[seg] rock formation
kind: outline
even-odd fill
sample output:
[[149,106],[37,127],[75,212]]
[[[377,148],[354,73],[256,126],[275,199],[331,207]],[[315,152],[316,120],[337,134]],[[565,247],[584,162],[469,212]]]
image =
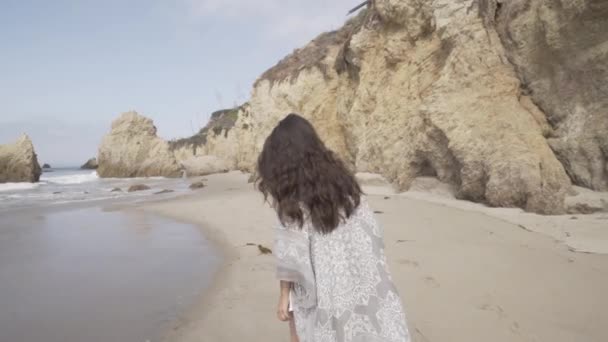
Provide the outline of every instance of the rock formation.
[[46,163],[44,164],[43,164],[42,168],[45,169],[50,169],[53,168],[49,165],[51,164]]
[[290,112],[301,113],[313,123],[326,143],[357,171],[380,173],[400,190],[408,189],[416,177],[433,176],[454,186],[458,197],[486,203],[492,206],[520,207],[530,211],[549,214],[565,212],[564,197],[572,182],[595,189],[606,189],[608,148],[607,75],[608,3],[594,0],[517,0],[511,1],[489,0],[374,0],[371,5],[337,31],[322,34],[303,48],[295,51],[261,76],[255,84],[249,104],[241,110],[233,128],[205,144],[203,154],[217,155],[228,161],[230,167],[252,171],[265,138],[280,119]]
[[144,184],[137,184],[130,186],[127,191],[128,192],[130,193],[133,192],[143,191],[151,189],[150,187]]
[[[249,112],[250,107],[248,103],[235,108],[217,111],[212,114],[209,123],[196,134],[191,137],[170,142],[171,149],[179,161],[188,165],[193,163],[191,158],[211,155],[218,159],[230,169],[250,170],[250,160],[251,156],[246,155],[252,150],[245,145],[252,144],[253,140],[247,140],[246,137],[252,137],[252,133],[255,127]],[[188,175],[192,175],[190,171],[186,170]],[[239,134],[231,134],[236,131]]]
[[196,190],[204,188],[206,186],[203,181],[200,181],[192,183],[189,187],[192,190]]
[[0,183],[13,182],[38,182],[42,171],[38,162],[34,147],[29,137],[24,134],[13,144],[0,145]]
[[146,177],[155,176],[176,177],[181,176],[181,169],[169,147],[168,143],[156,135],[157,131],[151,119],[142,116],[135,112],[126,112],[113,122],[111,132],[104,137],[98,153],[98,167],[97,171],[100,177]]
[[[339,30],[322,34],[302,48],[295,51],[259,77],[255,84],[250,101],[241,107],[214,113],[209,124],[193,137],[172,142],[152,154],[155,144],[147,144],[135,152],[107,153],[114,166],[122,176],[137,175],[124,165],[157,165],[173,174],[178,169],[177,160],[187,167],[203,156],[225,163],[227,168],[254,171],[256,159],[265,139],[277,122],[290,112],[300,113],[311,121],[325,142],[356,171],[379,173],[399,190],[408,190],[418,177],[435,177],[455,189],[457,197],[502,207],[520,207],[537,213],[554,214],[566,212],[564,200],[573,183],[596,190],[608,190],[608,2],[593,0],[461,0],[375,0]],[[117,128],[117,138],[106,138],[117,150],[133,148],[132,136],[140,136],[141,128]],[[114,125],[121,127],[143,126],[147,141],[158,141],[151,121],[144,124],[126,124],[145,119],[127,117]],[[164,162],[148,163],[153,157]]]
[[96,158],[90,158],[86,163],[81,166],[81,170],[82,169],[94,170],[98,168],[98,163]]
[[495,26],[503,43],[508,59],[514,66],[522,85],[522,93],[530,97],[545,115],[551,129],[546,136],[550,145],[575,184],[597,190],[608,191],[608,44],[608,2],[595,0],[548,0],[538,1],[522,0],[500,1],[486,1],[485,14],[486,20]]
[[206,156],[194,157],[184,160],[180,162],[188,177],[202,176],[219,173],[224,173],[229,171],[229,167],[228,167],[226,162],[219,158],[218,157],[209,155],[210,156]]

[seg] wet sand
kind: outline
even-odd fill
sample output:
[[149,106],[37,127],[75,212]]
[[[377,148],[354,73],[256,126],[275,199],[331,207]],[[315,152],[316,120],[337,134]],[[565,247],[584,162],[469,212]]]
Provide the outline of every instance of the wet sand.
[[159,341],[166,333],[200,297],[200,293],[208,286],[220,262],[218,251],[202,235],[198,227],[131,209],[119,211],[108,211],[95,207],[53,211],[23,210],[11,213],[4,212],[0,218],[0,342],[60,342]]
[[[392,273],[406,308],[410,330],[415,342],[486,342],[545,342],[603,342],[608,341],[608,292],[608,253],[580,251],[567,244],[587,235],[590,226],[596,235],[593,251],[608,251],[608,228],[597,229],[606,219],[605,214],[579,215],[567,227],[571,240],[556,239],[564,227],[554,223],[569,220],[574,216],[548,217],[523,213],[513,209],[480,210],[477,206],[470,208],[467,202],[444,199],[440,201],[418,198],[410,193],[396,194],[381,183],[363,187],[369,194],[368,199],[384,229],[387,255]],[[274,261],[272,255],[262,255],[255,245],[272,246],[275,215],[247,182],[248,174],[231,173],[209,177],[208,187],[193,197],[145,205],[144,210],[200,225],[208,237],[222,248],[227,257],[211,289],[200,300],[186,318],[174,326],[166,340],[176,342],[221,341],[250,341],[254,335],[256,341],[287,341],[287,326],[275,318],[278,284],[274,277]],[[523,229],[518,220],[530,225],[531,229]]]

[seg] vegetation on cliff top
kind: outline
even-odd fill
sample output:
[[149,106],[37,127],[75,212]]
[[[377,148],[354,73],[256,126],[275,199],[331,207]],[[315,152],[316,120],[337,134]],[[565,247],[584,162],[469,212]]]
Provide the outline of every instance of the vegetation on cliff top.
[[264,80],[268,80],[272,85],[277,82],[288,80],[292,82],[297,78],[302,71],[316,68],[322,72],[325,77],[328,73],[327,66],[323,61],[328,55],[332,46],[340,46],[346,44],[354,34],[358,32],[367,20],[370,10],[366,9],[361,11],[358,15],[346,22],[344,26],[337,30],[323,33],[318,36],[303,48],[294,50],[291,54],[284,58],[276,65],[265,72],[256,80],[254,87]]
[[208,124],[197,133],[190,137],[170,141],[169,144],[171,150],[176,150],[185,147],[190,147],[193,149],[193,153],[196,154],[196,149],[205,144],[210,133],[216,136],[224,132],[226,137],[228,133],[233,127],[238,119],[239,112],[245,105],[236,107],[217,111],[211,114]]

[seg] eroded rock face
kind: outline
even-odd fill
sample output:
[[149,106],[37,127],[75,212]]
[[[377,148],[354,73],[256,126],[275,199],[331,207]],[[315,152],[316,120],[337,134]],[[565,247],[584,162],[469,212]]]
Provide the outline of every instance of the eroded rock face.
[[495,24],[505,47],[508,59],[515,67],[524,90],[545,114],[553,130],[547,137],[550,145],[575,184],[597,190],[608,191],[608,2],[597,0],[509,0],[511,1],[489,2],[489,8],[494,10]]
[[229,171],[229,167],[225,161],[215,156],[207,155],[209,156],[202,156],[190,158],[182,161],[181,160],[181,164],[186,173],[187,177],[202,176],[219,173],[224,173]]
[[375,0],[370,7],[337,31],[322,34],[303,48],[295,51],[261,76],[256,82],[246,115],[240,115],[231,131],[206,144],[205,153],[219,156],[251,172],[265,139],[277,122],[291,112],[300,113],[312,122],[325,142],[358,172],[380,173],[400,190],[407,190],[417,177],[432,176],[452,185],[458,197],[497,206],[522,208],[539,213],[554,214],[565,212],[564,198],[571,185],[569,174],[575,183],[598,189],[605,189],[608,127],[606,112],[607,35],[605,1],[524,0],[510,1],[488,0]]
[[174,152],[178,160],[186,160],[198,156],[206,155],[205,147],[208,141],[217,136],[222,136],[226,138],[229,132],[234,126],[240,112],[245,105],[229,109],[221,110],[212,113],[208,124],[197,133],[190,137],[181,139],[174,140],[169,142],[171,150]]
[[181,169],[169,147],[168,143],[156,135],[156,128],[151,119],[142,116],[135,112],[126,112],[113,122],[111,132],[104,137],[98,153],[98,165],[97,172],[100,177],[150,177],[154,176],[175,177],[181,176]]
[[[198,165],[213,163],[214,167],[218,172],[225,167],[232,170],[251,170],[252,165],[251,161],[253,157],[249,154],[253,151],[253,133],[256,129],[256,124],[250,113],[250,105],[247,103],[232,109],[218,111],[212,114],[209,123],[198,133],[188,138],[177,140],[170,142],[170,147],[176,158],[185,168],[188,176],[200,173],[196,169],[197,158],[205,156],[217,159],[221,162],[212,162],[208,159]],[[191,171],[187,169],[192,165]]]
[[[301,113],[313,123],[326,143],[359,172],[380,173],[401,190],[407,190],[414,179],[420,176],[434,176],[456,187],[458,197],[487,203],[494,206],[515,206],[542,213],[559,213],[564,211],[564,195],[571,183],[543,136],[543,120],[533,103],[522,97],[519,78],[508,61],[498,35],[484,24],[477,1],[387,1],[375,1],[373,8],[354,19],[329,39],[326,34],[282,61],[258,80],[250,102],[250,112],[255,124],[251,148],[241,144],[246,149],[251,149],[248,161],[252,166],[265,138],[278,121],[290,112]],[[298,73],[285,73],[290,67]],[[297,67],[303,60],[305,68]]]
[[14,143],[10,144],[0,145],[0,183],[15,182],[38,182],[42,171],[37,159],[33,144],[28,136],[24,134]]

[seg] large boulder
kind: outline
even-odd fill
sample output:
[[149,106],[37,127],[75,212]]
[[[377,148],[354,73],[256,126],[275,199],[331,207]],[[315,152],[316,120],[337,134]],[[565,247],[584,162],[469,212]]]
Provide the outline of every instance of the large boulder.
[[203,181],[200,181],[192,183],[189,187],[192,190],[196,190],[205,188],[206,186]]
[[181,164],[186,173],[187,177],[202,176],[219,173],[224,173],[229,171],[229,167],[228,167],[226,162],[219,158],[214,156],[203,156],[190,158],[181,162]]
[[24,134],[14,143],[10,144],[0,145],[0,183],[13,182],[38,182],[42,171],[37,159],[33,144],[28,136]]
[[123,114],[113,122],[111,131],[104,137],[98,153],[98,167],[97,172],[100,177],[149,177],[153,176],[176,177],[181,176],[181,169],[166,141],[157,136],[157,131],[152,120],[132,111]]
[[98,165],[97,158],[90,158],[86,163],[81,166],[81,169],[94,170],[98,168]]

